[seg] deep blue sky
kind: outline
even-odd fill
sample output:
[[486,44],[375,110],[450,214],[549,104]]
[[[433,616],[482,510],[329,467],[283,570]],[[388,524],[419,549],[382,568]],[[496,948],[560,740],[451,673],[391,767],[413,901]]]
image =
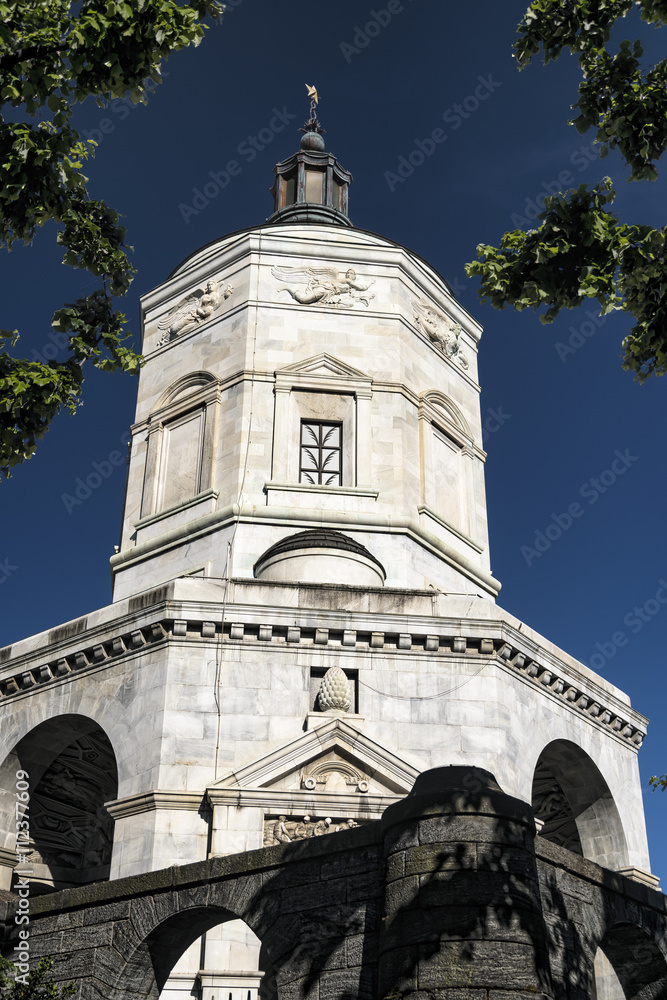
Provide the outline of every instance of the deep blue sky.
[[[388,5],[338,0],[334,8],[300,0],[287,4],[232,0],[222,24],[212,27],[200,49],[175,54],[150,105],[104,111],[90,101],[78,113],[79,126],[101,141],[88,170],[90,191],[123,212],[139,273],[124,306],[134,332],[138,329],[138,297],[156,285],[190,252],[220,235],[261,222],[271,212],[272,165],[294,151],[307,109],[304,81],[318,85],[328,147],[354,175],[350,214],[357,225],[399,241],[426,258],[449,280],[462,303],[485,327],[480,354],[483,415],[501,412],[502,426],[487,437],[487,486],[493,574],[503,582],[500,604],[588,665],[625,690],[652,721],[640,758],[654,871],[667,877],[667,850],[664,839],[667,798],[649,791],[647,777],[667,769],[663,636],[667,621],[667,606],[649,603],[666,577],[664,424],[667,384],[654,379],[641,388],[619,365],[620,344],[631,322],[618,314],[594,331],[584,308],[545,328],[532,313],[497,312],[481,304],[463,270],[479,243],[494,243],[564,171],[566,183],[590,183],[610,173],[618,190],[616,208],[623,219],[664,225],[665,183],[626,184],[627,171],[615,155],[599,163],[590,152],[593,134],[580,137],[567,121],[579,78],[572,58],[517,72],[510,50],[525,2],[487,0],[466,4],[429,0],[393,2],[393,17],[365,47],[354,53],[355,31]],[[62,498],[117,448],[133,417],[136,380],[91,372],[77,417],[60,416],[32,459],[0,486],[4,530],[0,545],[0,645],[80,615],[110,601],[108,560],[118,539],[125,471],[119,467],[84,503],[68,512]],[[61,265],[53,228],[45,227],[31,248],[17,248],[3,259],[2,328],[19,328],[24,353],[45,351],[53,310],[96,285]],[[585,513],[529,567],[521,550],[575,501]],[[448,136],[418,170],[391,191],[386,175],[437,127]],[[185,222],[179,205],[192,205],[193,195],[232,159],[243,168],[204,209]],[[581,488],[610,467],[617,450],[636,459],[608,490],[581,497]],[[252,159],[244,142],[268,127],[276,108],[296,118]],[[634,20],[626,22],[618,38],[645,35],[652,58],[661,58],[663,36]],[[464,121],[452,109],[474,93],[483,78],[491,92]],[[562,360],[556,347],[573,337],[583,345]],[[647,621],[623,620],[648,601]],[[625,645],[609,644],[619,630],[628,637]]]

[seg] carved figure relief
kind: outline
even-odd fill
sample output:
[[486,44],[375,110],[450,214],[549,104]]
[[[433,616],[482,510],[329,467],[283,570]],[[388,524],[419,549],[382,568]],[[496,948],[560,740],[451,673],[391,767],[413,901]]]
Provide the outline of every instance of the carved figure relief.
[[301,818],[289,817],[282,815],[277,818],[267,818],[264,822],[264,846],[274,846],[281,843],[297,841],[354,828],[359,825],[354,819],[334,820],[329,816],[315,821],[310,815],[306,814]]
[[542,762],[539,762],[535,771],[532,795],[532,807],[536,820],[543,822],[539,834],[551,842],[560,845],[577,854],[582,855],[583,851],[574,815],[567,798],[561,787],[553,770]]
[[158,324],[158,328],[162,333],[157,342],[158,347],[162,346],[177,337],[188,333],[207,322],[214,314],[219,307],[233,292],[233,286],[228,284],[221,294],[217,280],[210,280],[204,288],[200,288],[179,302]]
[[362,282],[354,269],[350,268],[344,273],[333,267],[306,267],[302,268],[282,267],[272,267],[272,275],[283,284],[276,291],[287,291],[294,300],[301,304],[314,304],[353,308],[358,302],[368,306],[375,294],[367,292],[375,281]]
[[111,856],[113,821],[103,806],[104,801],[114,798],[117,793],[116,765],[112,750],[104,733],[98,729],[75,741],[60,754],[46,770],[31,797],[31,814],[32,862],[43,863],[54,869],[98,869],[109,864]]
[[469,366],[468,362],[461,350],[459,339],[462,331],[460,325],[454,322],[442,312],[422,299],[413,301],[415,323],[443,353],[447,358],[457,361],[465,371]]

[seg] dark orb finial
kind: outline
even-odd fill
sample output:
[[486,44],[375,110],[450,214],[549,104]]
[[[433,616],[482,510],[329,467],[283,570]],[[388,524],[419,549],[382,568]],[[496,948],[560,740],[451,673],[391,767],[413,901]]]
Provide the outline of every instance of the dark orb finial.
[[300,141],[300,149],[305,150],[324,151],[325,147],[325,142],[322,134],[316,131],[312,131],[304,128],[302,131],[304,132]]

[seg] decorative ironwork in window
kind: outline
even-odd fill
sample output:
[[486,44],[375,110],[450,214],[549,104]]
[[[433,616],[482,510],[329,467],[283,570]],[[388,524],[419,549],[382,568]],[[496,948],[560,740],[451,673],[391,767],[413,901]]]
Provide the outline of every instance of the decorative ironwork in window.
[[300,472],[300,482],[337,486],[341,486],[342,453],[341,422],[324,422],[301,420]]

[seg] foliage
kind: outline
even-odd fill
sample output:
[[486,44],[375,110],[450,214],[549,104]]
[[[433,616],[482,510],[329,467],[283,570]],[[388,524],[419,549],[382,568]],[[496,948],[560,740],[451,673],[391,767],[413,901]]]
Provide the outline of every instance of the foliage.
[[76,991],[76,987],[73,983],[65,984],[57,984],[48,978],[53,968],[53,963],[51,959],[45,958],[40,959],[36,966],[26,974],[21,974],[19,969],[13,964],[5,959],[0,958],[0,1000],[62,1000],[73,995]]
[[653,776],[649,779],[649,783],[652,787],[652,790],[655,792],[658,788],[664,792],[667,788],[667,774],[664,774],[660,776]]
[[126,346],[125,317],[114,308],[114,296],[125,295],[136,271],[128,261],[124,230],[115,211],[103,201],[89,198],[82,169],[85,159],[94,153],[94,141],[82,142],[71,121],[75,106],[93,95],[100,105],[128,94],[134,103],[146,103],[147,83],[160,83],[160,64],[172,52],[201,42],[205,27],[200,21],[207,15],[218,18],[223,7],[214,0],[196,0],[181,6],[171,0],[85,0],[77,4],[65,0],[0,0],[0,95],[5,113],[0,119],[0,247],[11,249],[16,240],[31,243],[37,228],[52,220],[58,224],[57,241],[64,249],[63,263],[98,277],[102,287],[54,312],[52,326],[67,337],[70,355],[62,362],[35,363],[10,354],[18,336],[17,331],[0,331],[0,471],[7,475],[13,466],[33,456],[36,445],[59,410],[77,411],[83,380],[82,366],[86,360],[102,370],[137,372],[143,359]]
[[[540,318],[543,323],[551,323],[562,309],[573,309],[592,298],[598,302],[602,314],[619,309],[633,316],[636,322],[623,342],[623,367],[642,383],[650,374],[663,375],[667,369],[667,271],[665,265],[665,229],[622,224],[609,208],[615,196],[608,177],[589,190],[586,185],[545,199],[539,228],[528,232],[517,230],[503,234],[499,248],[480,244],[477,249],[478,259],[466,266],[467,275],[481,277],[480,297],[497,307],[545,309]],[[637,6],[644,21],[659,27],[667,21],[667,1],[655,0],[534,0],[519,26],[515,50],[519,68],[524,68],[541,49],[545,63],[557,58],[565,48],[577,56],[583,76],[579,89],[578,116],[571,121],[580,133],[594,127],[603,157],[616,148],[631,170],[629,180],[654,180],[658,177],[656,163],[667,147],[667,59],[644,72],[641,65],[642,45],[623,40],[615,54],[607,50],[612,26]]]

